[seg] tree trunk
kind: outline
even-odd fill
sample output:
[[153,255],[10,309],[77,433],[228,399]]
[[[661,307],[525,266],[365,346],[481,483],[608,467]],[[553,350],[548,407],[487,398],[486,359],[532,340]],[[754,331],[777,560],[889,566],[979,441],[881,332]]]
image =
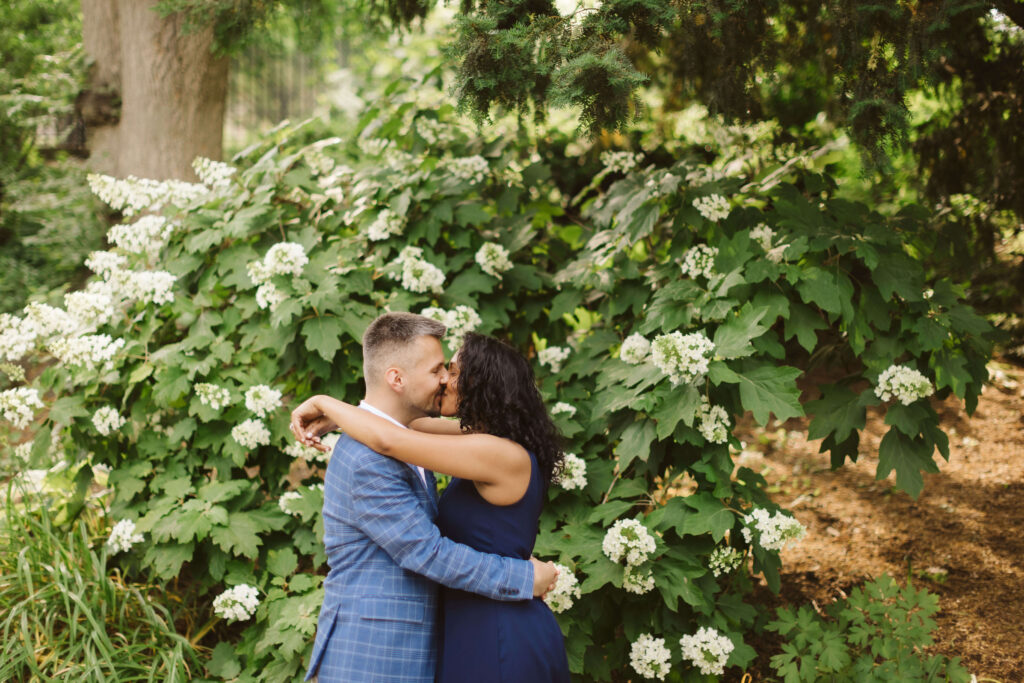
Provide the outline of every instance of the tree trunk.
[[82,0],[85,50],[94,61],[91,90],[103,93],[105,88],[120,94],[120,119],[112,125],[102,125],[102,121],[87,122],[92,163],[96,170],[122,177],[129,175],[158,179],[195,180],[191,164],[196,155],[219,159],[222,153],[222,140],[227,91],[228,59],[212,54],[213,31],[211,27],[187,35],[183,34],[181,16],[161,17],[155,10],[153,0]]

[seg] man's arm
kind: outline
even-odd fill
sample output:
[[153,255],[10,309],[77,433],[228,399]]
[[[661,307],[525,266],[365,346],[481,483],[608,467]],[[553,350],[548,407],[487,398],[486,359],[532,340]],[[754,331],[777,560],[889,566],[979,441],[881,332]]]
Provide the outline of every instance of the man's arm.
[[353,524],[386,551],[398,565],[448,587],[475,593],[497,600],[509,601],[526,599],[545,593],[555,578],[553,567],[546,563],[537,563],[481,552],[443,537],[424,511],[404,474],[405,464],[374,454],[352,464],[350,485],[346,492],[328,489],[326,495],[348,495],[355,512]]

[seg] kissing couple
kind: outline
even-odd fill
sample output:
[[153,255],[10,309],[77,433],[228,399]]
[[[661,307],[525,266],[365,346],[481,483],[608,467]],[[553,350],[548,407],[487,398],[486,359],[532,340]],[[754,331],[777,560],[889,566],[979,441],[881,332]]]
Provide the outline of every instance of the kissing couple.
[[[307,680],[318,677],[319,683],[568,683],[569,672],[562,634],[552,612],[541,598],[555,584],[556,568],[531,557],[546,491],[562,464],[560,437],[543,404],[530,364],[520,353],[497,339],[469,332],[447,366],[441,343],[447,327],[438,321],[410,313],[387,313],[372,321],[362,338],[365,399],[357,406],[321,394],[308,399],[291,412],[291,429],[299,442],[326,452],[321,436],[338,428],[344,433],[336,443],[325,475],[324,538],[329,568]],[[434,471],[454,477],[438,501]]]

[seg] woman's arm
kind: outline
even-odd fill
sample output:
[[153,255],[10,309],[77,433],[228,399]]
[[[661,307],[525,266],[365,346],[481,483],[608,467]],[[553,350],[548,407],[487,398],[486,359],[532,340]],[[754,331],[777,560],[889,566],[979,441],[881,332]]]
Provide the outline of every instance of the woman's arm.
[[[519,492],[510,502],[520,499],[528,484],[531,468],[530,457],[520,445],[512,441],[486,434],[450,434],[426,433],[400,427],[363,409],[324,395],[319,395],[307,400],[293,412],[293,423],[297,414],[307,414],[318,410],[348,435],[379,453],[408,463],[482,484],[509,488],[508,494]],[[497,498],[502,499],[506,497],[499,494]]]
[[442,418],[432,418],[427,417],[414,420],[409,424],[410,428],[423,433],[454,435],[461,435],[466,433],[461,430],[460,422],[457,420]]

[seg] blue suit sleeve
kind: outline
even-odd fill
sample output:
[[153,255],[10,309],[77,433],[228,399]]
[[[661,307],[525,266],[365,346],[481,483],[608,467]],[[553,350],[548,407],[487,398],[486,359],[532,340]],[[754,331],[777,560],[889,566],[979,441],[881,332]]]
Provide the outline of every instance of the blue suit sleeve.
[[352,468],[348,489],[351,496],[349,503],[356,514],[355,525],[383,549],[401,568],[417,573],[445,586],[504,601],[524,600],[533,598],[533,566],[528,561],[481,552],[443,537],[438,529],[425,513],[403,472],[405,464],[378,456],[381,461],[369,457]]

